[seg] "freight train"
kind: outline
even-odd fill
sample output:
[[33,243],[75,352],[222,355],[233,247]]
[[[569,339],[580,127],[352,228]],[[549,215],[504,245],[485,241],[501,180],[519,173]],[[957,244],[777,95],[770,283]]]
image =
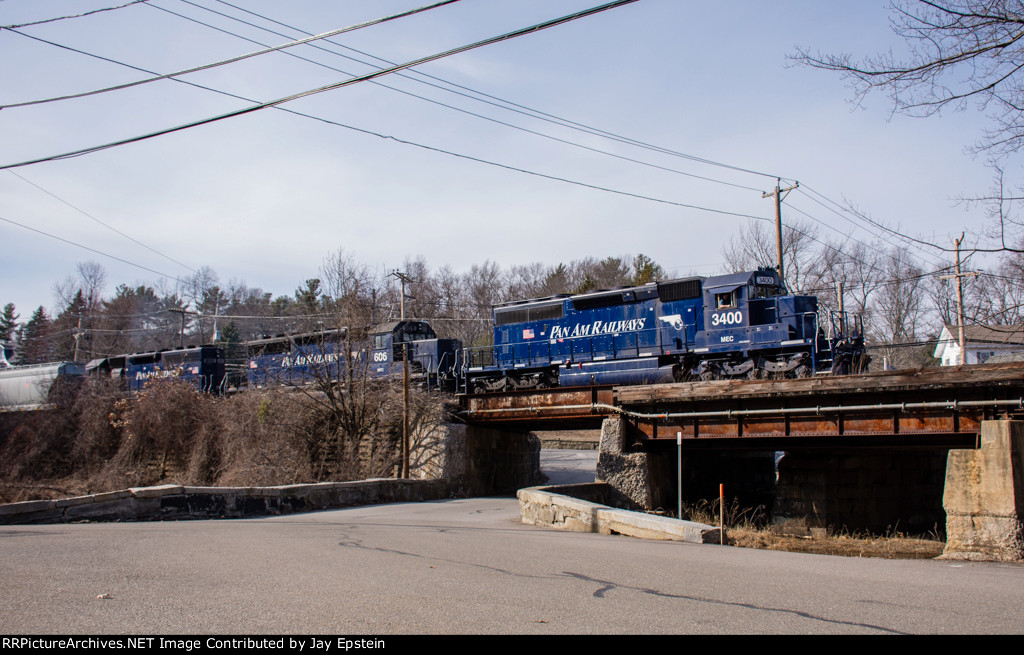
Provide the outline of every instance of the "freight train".
[[820,308],[816,296],[789,294],[774,268],[719,276],[682,278],[628,287],[502,303],[493,308],[493,346],[466,348],[456,339],[439,339],[426,321],[406,320],[387,323],[371,328],[367,343],[352,344],[337,330],[275,337],[246,342],[244,371],[227,364],[223,348],[210,346],[117,356],[94,360],[85,366],[85,373],[122,379],[126,389],[136,392],[151,380],[169,378],[185,380],[204,392],[221,393],[228,389],[307,384],[320,380],[345,380],[346,366],[359,367],[351,373],[376,378],[402,377],[402,359],[408,354],[411,380],[423,388],[466,394],[568,386],[649,384],[693,380],[778,378],[866,372],[868,363],[861,322]]

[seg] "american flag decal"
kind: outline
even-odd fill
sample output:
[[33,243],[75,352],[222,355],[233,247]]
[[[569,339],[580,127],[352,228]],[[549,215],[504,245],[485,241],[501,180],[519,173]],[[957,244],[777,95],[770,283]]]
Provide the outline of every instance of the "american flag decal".
[[523,332],[523,339],[531,339],[535,338],[535,334],[533,329],[524,329]]

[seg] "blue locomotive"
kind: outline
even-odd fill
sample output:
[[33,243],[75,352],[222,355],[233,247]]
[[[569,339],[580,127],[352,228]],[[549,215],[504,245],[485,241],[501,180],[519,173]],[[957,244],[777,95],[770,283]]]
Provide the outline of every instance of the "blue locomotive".
[[109,377],[119,380],[127,391],[140,391],[150,380],[177,379],[186,382],[205,392],[217,393],[222,390],[225,377],[225,358],[223,349],[209,345],[203,346],[114,356],[92,360],[85,367],[86,375]]
[[766,268],[752,272],[671,280],[632,287],[506,303],[494,307],[494,346],[465,349],[459,391],[470,393],[563,386],[651,384],[677,381],[734,378],[803,377],[822,372],[842,374],[866,370],[867,360],[861,335],[852,321],[820,309],[814,296],[790,295],[775,270]]
[[[248,356],[248,386],[253,387],[282,384],[291,386],[323,381],[340,381],[344,379],[347,365],[357,367],[356,375],[377,379],[403,376],[403,359],[408,352],[410,377],[418,385],[428,389],[455,390],[456,361],[461,350],[461,341],[450,339],[438,339],[428,322],[407,320],[385,323],[370,329],[368,343],[348,344],[344,331],[335,330],[293,335],[247,342]],[[353,348],[346,358],[345,348]]]

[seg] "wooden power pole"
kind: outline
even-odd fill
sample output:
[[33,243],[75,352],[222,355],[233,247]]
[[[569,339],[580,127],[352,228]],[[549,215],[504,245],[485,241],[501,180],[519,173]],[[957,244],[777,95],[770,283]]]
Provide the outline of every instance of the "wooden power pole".
[[[408,478],[410,474],[410,449],[408,411],[409,385],[409,376],[408,359],[409,353],[407,340],[402,342],[403,363],[403,404],[401,462],[400,478]],[[406,295],[406,284],[414,281],[404,273],[396,270],[391,275],[399,279],[401,283],[400,312],[401,322],[405,320],[404,302]]]
[[777,250],[777,269],[781,280],[784,284],[783,241],[782,232],[781,203],[783,198],[783,194],[799,187],[798,181],[785,189],[781,188],[781,179],[777,179],[777,184],[775,188],[772,192],[763,192],[762,198],[774,197],[775,201],[775,216],[776,228]]
[[964,327],[965,319],[963,305],[963,277],[978,276],[977,272],[962,273],[961,268],[960,247],[964,237],[963,232],[960,238],[954,240],[955,248],[955,274],[951,276],[940,276],[940,279],[956,279],[958,331],[958,339],[960,351],[960,365],[966,364],[966,355],[965,332]]

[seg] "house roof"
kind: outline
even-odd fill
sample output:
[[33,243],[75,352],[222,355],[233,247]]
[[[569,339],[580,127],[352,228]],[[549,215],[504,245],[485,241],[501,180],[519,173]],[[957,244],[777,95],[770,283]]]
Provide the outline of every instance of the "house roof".
[[[975,344],[1008,345],[1024,345],[1024,324],[1014,325],[964,325],[965,342]],[[946,324],[944,331],[948,333],[954,342],[958,339],[958,326]]]

